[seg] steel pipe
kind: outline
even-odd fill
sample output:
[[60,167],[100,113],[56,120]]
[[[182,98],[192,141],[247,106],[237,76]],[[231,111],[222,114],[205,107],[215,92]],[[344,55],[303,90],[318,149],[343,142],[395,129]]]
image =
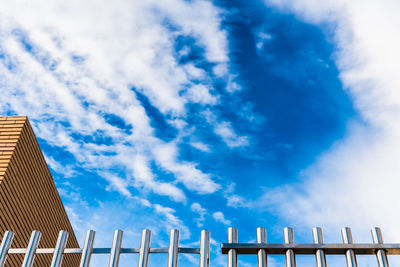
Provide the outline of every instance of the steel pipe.
[[168,267],[177,267],[178,261],[179,240],[179,232],[177,229],[173,229],[170,233],[170,240],[168,254]]
[[[324,252],[322,249],[318,249],[316,252],[316,261],[317,267],[327,267],[326,261],[326,257]],[[322,229],[319,227],[314,227],[312,233],[313,231],[313,239],[315,244],[323,244],[323,240]]]
[[[296,267],[296,260],[294,251],[292,249],[288,249],[285,254],[286,254],[286,266],[289,267]],[[284,228],[284,243],[287,244],[294,244],[294,240],[293,229],[289,227],[285,227],[287,228]]]
[[95,235],[95,231],[91,230],[89,230],[86,235],[82,252],[80,264],[79,266],[82,267],[88,267],[90,263],[93,247]]
[[[353,250],[352,249],[348,249],[345,253],[347,265],[349,267],[357,267],[357,262],[355,254]],[[344,227],[341,232],[342,234],[343,243],[348,244],[353,244],[353,239],[351,231],[352,230],[348,227]]]
[[31,235],[30,239],[24,259],[22,265],[22,267],[31,267],[33,264],[35,256],[35,253],[40,241],[41,235],[42,234],[38,231],[33,231]]
[[[380,249],[376,251],[376,255],[379,267],[389,267],[389,265],[386,253],[383,249]],[[384,243],[383,240],[381,229],[377,227],[375,227],[371,229],[372,238],[374,243],[375,244],[382,244]]]
[[[237,267],[237,251],[234,249],[230,249],[228,252],[228,267]],[[238,236],[237,229],[233,227],[229,227],[228,230],[228,243],[237,243],[238,241]]]
[[60,267],[62,263],[64,250],[66,247],[67,242],[69,233],[65,231],[60,231],[58,237],[51,264],[51,267]]
[[3,267],[6,261],[8,255],[8,251],[12,244],[12,242],[14,237],[14,233],[10,231],[6,231],[3,237],[0,247],[0,267]]
[[207,230],[203,230],[201,231],[200,246],[200,256],[199,267],[209,267],[210,249],[210,232]]
[[[266,250],[264,249],[259,249],[257,256],[258,267],[267,267],[267,257]],[[265,228],[261,227],[257,228],[257,243],[262,244],[266,244],[267,240],[266,236],[266,232]]]
[[148,265],[149,253],[150,249],[151,235],[151,231],[147,229],[146,229],[142,231],[141,242],[140,248],[139,251],[139,256],[138,267],[147,267]]
[[119,263],[120,256],[122,244],[123,232],[122,230],[115,230],[113,238],[112,247],[111,247],[109,263],[108,266],[111,267],[117,267]]

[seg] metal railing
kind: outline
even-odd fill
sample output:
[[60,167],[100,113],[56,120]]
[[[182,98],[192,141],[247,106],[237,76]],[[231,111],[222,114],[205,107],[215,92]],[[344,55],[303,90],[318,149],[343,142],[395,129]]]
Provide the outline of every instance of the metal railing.
[[[387,255],[400,255],[400,244],[384,244],[380,227],[371,229],[373,243],[363,244],[354,244],[350,227],[342,228],[342,235],[343,243],[334,243],[324,244],[322,232],[320,227],[313,228],[313,243],[294,243],[293,228],[284,228],[284,243],[267,243],[266,232],[265,228],[257,228],[256,243],[238,243],[237,228],[230,227],[228,231],[228,243],[221,244],[222,254],[227,254],[227,267],[238,267],[238,254],[252,254],[257,255],[258,267],[268,267],[267,255],[285,255],[287,267],[296,267],[296,255],[314,255],[317,267],[327,267],[326,255],[342,255],[346,257],[347,267],[357,267],[356,255],[376,255],[378,267],[389,267]],[[170,233],[169,247],[155,248],[150,248],[151,230],[142,230],[141,243],[139,248],[126,248],[122,247],[123,230],[115,230],[111,248],[93,248],[95,231],[89,230],[86,235],[83,248],[66,248],[68,233],[64,231],[60,231],[55,248],[38,248],[41,236],[39,231],[32,232],[27,248],[10,248],[15,234],[9,231],[4,234],[0,247],[0,267],[4,267],[8,254],[24,254],[22,267],[32,267],[36,254],[53,254],[50,267],[60,267],[65,254],[81,254],[79,267],[88,267],[92,254],[110,254],[108,267],[118,267],[120,254],[139,253],[138,267],[147,267],[150,253],[168,253],[168,267],[177,267],[179,254],[199,254],[199,267],[210,267],[210,232],[206,230],[201,231],[200,248],[193,248],[179,247],[179,231],[174,229]]]
[[68,233],[65,231],[60,231],[55,248],[38,248],[41,236],[40,231],[33,231],[30,238],[29,243],[27,248],[10,248],[14,237],[14,233],[10,231],[5,232],[0,247],[0,267],[4,267],[8,254],[25,254],[23,261],[22,267],[32,267],[35,259],[35,255],[40,254],[53,254],[51,267],[60,267],[63,259],[63,255],[68,254],[81,254],[81,258],[79,267],[89,267],[91,256],[93,254],[110,254],[108,267],[117,267],[119,263],[120,254],[131,253],[139,253],[138,267],[148,267],[149,254],[154,253],[168,253],[168,267],[177,267],[178,259],[178,255],[183,253],[190,254],[200,254],[199,267],[209,267],[210,243],[210,232],[206,230],[201,231],[200,248],[191,248],[179,247],[179,231],[175,229],[170,231],[170,238],[169,247],[163,248],[150,248],[151,231],[146,229],[142,231],[141,242],[140,248],[122,248],[123,231],[117,229],[114,234],[111,248],[93,248],[95,235],[95,231],[89,230],[86,235],[83,248],[66,248]]
[[373,243],[367,244],[354,244],[352,236],[351,229],[347,227],[341,230],[343,243],[331,244],[325,244],[323,241],[322,229],[318,227],[312,229],[314,243],[294,243],[293,228],[284,228],[284,243],[267,243],[266,236],[266,232],[265,228],[257,228],[257,243],[238,243],[237,229],[232,227],[228,229],[228,243],[221,244],[222,253],[228,255],[227,263],[228,267],[238,267],[238,254],[252,254],[257,255],[258,267],[267,267],[267,254],[275,255],[280,254],[285,255],[287,267],[296,267],[296,255],[315,255],[316,263],[317,267],[327,267],[326,255],[344,255],[347,263],[347,267],[357,267],[357,262],[356,255],[376,255],[377,261],[379,267],[389,267],[387,255],[400,255],[400,244],[384,244],[380,228],[376,227],[371,229]]

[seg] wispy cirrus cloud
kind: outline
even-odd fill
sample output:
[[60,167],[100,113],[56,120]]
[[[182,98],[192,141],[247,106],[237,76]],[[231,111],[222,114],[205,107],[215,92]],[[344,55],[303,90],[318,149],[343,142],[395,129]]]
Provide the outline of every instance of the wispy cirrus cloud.
[[214,212],[212,215],[212,216],[216,222],[219,222],[225,225],[230,225],[231,223],[231,221],[225,218],[224,214],[222,212],[218,211],[219,212]]
[[202,227],[205,219],[206,213],[207,215],[207,210],[204,208],[198,203],[193,203],[190,208],[192,209],[190,210],[198,214],[199,217],[196,219],[198,228],[199,227]]
[[[185,121],[187,104],[217,105],[217,95],[209,81],[210,75],[227,76],[228,65],[226,32],[220,29],[219,10],[208,1],[174,1],[137,3],[115,2],[109,9],[93,3],[82,3],[72,1],[67,4],[58,1],[45,4],[40,1],[31,2],[29,12],[21,8],[23,0],[3,5],[1,29],[2,77],[2,101],[9,104],[2,107],[2,111],[29,115],[34,122],[37,134],[53,146],[63,148],[74,156],[82,166],[93,167],[118,165],[129,170],[123,183],[116,179],[107,179],[127,195],[130,186],[143,186],[161,195],[167,195],[177,201],[184,201],[184,192],[175,185],[159,182],[151,167],[157,154],[156,164],[175,175],[187,187],[198,192],[211,193],[219,188],[209,175],[196,168],[196,164],[178,160],[177,143],[166,143],[156,135],[149,115],[130,87],[135,87],[150,100],[152,105],[168,118],[172,125],[176,121]],[[195,39],[195,46],[184,45],[190,55],[197,46],[204,50],[204,60],[214,66],[211,72],[191,63],[180,63],[176,43],[179,36],[187,36]],[[99,15],[104,19],[97,28]]]
[[[172,0],[164,1],[115,1],[111,6],[93,2],[59,1],[46,2],[38,0],[3,2],[0,14],[0,101],[5,104],[0,107],[0,113],[29,115],[35,132],[45,146],[44,151],[58,183],[76,224],[83,222],[77,215],[94,222],[94,218],[87,218],[79,204],[89,199],[95,203],[97,195],[112,191],[152,209],[159,218],[164,216],[167,227],[178,227],[186,231],[183,236],[188,237],[188,232],[173,209],[166,204],[160,205],[161,199],[184,204],[188,202],[188,194],[205,195],[214,193],[221,188],[219,179],[208,171],[204,171],[197,161],[181,157],[181,146],[188,139],[192,140],[192,147],[199,153],[212,151],[211,147],[195,129],[202,110],[212,110],[223,102],[219,96],[227,91],[217,89],[215,83],[240,91],[238,83],[232,84],[229,57],[227,34],[221,25],[223,11],[208,1],[201,0],[189,1]],[[229,121],[225,121],[224,128],[210,133],[222,136],[224,142],[233,148],[246,143],[245,137],[238,137]],[[59,177],[71,177],[71,183],[66,183]],[[75,191],[74,198],[69,198],[69,191]],[[188,112],[193,108],[200,112]]]
[[249,139],[247,136],[243,136],[237,133],[236,132],[232,126],[231,122],[227,121],[220,120],[216,115],[209,110],[208,109],[203,112],[203,114],[207,122],[213,127],[214,133],[220,137],[225,143],[228,147],[232,148],[241,147],[245,147],[249,145]]

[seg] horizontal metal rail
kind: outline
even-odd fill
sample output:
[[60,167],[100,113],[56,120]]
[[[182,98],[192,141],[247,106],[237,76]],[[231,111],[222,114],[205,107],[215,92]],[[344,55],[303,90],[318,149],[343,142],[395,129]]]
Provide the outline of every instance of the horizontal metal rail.
[[[178,249],[178,253],[191,254],[200,254],[200,248],[192,248],[180,247]],[[92,254],[110,254],[112,248],[93,248]],[[140,248],[121,248],[120,254],[134,254],[140,252]],[[35,254],[50,254],[54,253],[55,249],[53,248],[37,248]],[[82,248],[66,248],[62,254],[82,254]],[[8,250],[8,254],[25,254],[27,250],[26,248],[11,248]],[[148,253],[168,253],[169,249],[168,246],[164,248],[150,248]]]
[[376,227],[371,229],[373,243],[362,244],[364,243],[354,244],[351,229],[347,227],[343,228],[341,232],[343,243],[325,244],[323,240],[322,229],[318,227],[313,228],[313,243],[294,243],[293,229],[288,227],[284,229],[284,243],[266,243],[266,232],[264,228],[257,228],[257,243],[238,243],[237,228],[230,227],[228,230],[228,243],[221,244],[221,248],[222,254],[227,254],[227,267],[237,267],[237,256],[241,254],[250,254],[257,255],[257,262],[258,267],[268,267],[267,258],[267,254],[278,255],[285,255],[286,263],[286,267],[296,267],[296,255],[314,255],[317,267],[327,267],[326,255],[344,255],[346,258],[347,267],[357,267],[357,255],[376,255],[378,267],[389,267],[387,255],[400,255],[400,244],[384,244],[380,228]]
[[168,253],[168,267],[178,267],[178,254],[199,254],[199,267],[209,267],[210,241],[210,232],[206,230],[201,231],[200,242],[200,248],[195,248],[179,247],[179,231],[175,229],[171,230],[169,247],[154,248],[150,248],[150,243],[151,231],[146,229],[142,233],[142,240],[140,248],[122,248],[123,231],[119,230],[115,231],[111,248],[93,248],[95,233],[93,230],[89,230],[86,235],[83,248],[65,248],[68,237],[68,233],[64,231],[60,231],[56,246],[55,248],[38,248],[40,240],[41,233],[37,231],[33,231],[27,248],[10,248],[14,237],[13,233],[9,231],[5,232],[0,245],[0,267],[4,267],[8,254],[25,254],[24,258],[23,267],[32,267],[36,254],[53,254],[51,267],[60,267],[63,259],[63,255],[68,254],[81,254],[80,267],[89,267],[92,254],[109,254],[110,256],[108,267],[117,267],[119,263],[119,254],[139,254],[139,267],[148,267],[148,255],[158,253]]
[[222,243],[221,246],[222,250],[222,254],[228,254],[229,250],[235,249],[238,254],[252,254],[256,255],[260,249],[265,250],[267,254],[271,254],[275,255],[280,254],[285,254],[288,249],[292,249],[296,254],[309,255],[314,255],[321,248],[326,254],[333,255],[343,255],[347,250],[352,249],[356,254],[363,255],[372,255],[376,254],[378,250],[384,250],[389,255],[400,255],[400,244],[344,244],[340,243],[322,244],[298,243],[294,244],[270,243],[266,244],[254,243]]

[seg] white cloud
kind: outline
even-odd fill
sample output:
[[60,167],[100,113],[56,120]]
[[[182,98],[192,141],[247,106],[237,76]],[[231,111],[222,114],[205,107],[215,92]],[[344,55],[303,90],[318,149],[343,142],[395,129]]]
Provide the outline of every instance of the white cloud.
[[185,70],[192,78],[201,79],[205,78],[206,76],[206,72],[202,69],[197,67],[192,63],[188,63],[183,66]]
[[209,152],[211,151],[208,145],[205,144],[201,142],[190,142],[190,145],[195,148],[201,151],[205,152]]
[[334,231],[337,236],[339,227],[348,225],[354,227],[356,241],[371,242],[367,228],[376,225],[382,227],[385,240],[391,242],[400,240],[400,231],[394,222],[400,219],[396,212],[400,204],[397,189],[400,185],[397,175],[399,171],[400,131],[398,120],[400,116],[400,79],[398,73],[398,63],[400,59],[400,38],[397,32],[400,25],[400,1],[324,1],[304,0],[300,1],[284,0],[275,0],[266,2],[294,12],[304,20],[317,24],[331,22],[336,24],[335,38],[337,49],[335,55],[342,82],[351,96],[364,123],[351,122],[346,137],[338,142],[303,173],[300,184],[281,187],[267,191],[262,199],[269,209],[274,210],[287,220],[297,224],[309,227],[319,224],[326,227],[332,237]]
[[128,185],[127,181],[109,173],[105,175],[107,180],[110,181],[111,184],[114,189],[119,192],[123,195],[129,198],[133,197],[128,189]]
[[72,177],[76,174],[75,173],[73,166],[70,165],[64,166],[55,160],[54,159],[52,156],[48,156],[44,155],[46,163],[47,163],[52,170],[63,175],[63,177],[68,178]]
[[225,142],[228,147],[233,148],[241,147],[250,145],[249,144],[249,138],[246,136],[241,136],[237,134],[233,128],[231,123],[227,121],[223,121],[219,120],[215,114],[213,114],[210,110],[206,110],[202,113],[208,123],[213,126],[215,134],[221,137],[221,139]]
[[216,184],[211,178],[209,174],[204,173],[201,171],[192,163],[181,161],[179,164],[177,161],[177,149],[176,144],[171,142],[159,145],[153,149],[154,156],[157,162],[165,169],[175,174],[178,180],[184,184],[187,188],[200,194],[212,193],[216,191],[220,188],[220,185]]
[[228,226],[229,225],[231,225],[231,221],[225,218],[224,214],[221,212],[214,212],[212,215],[212,216],[214,219],[216,221]]
[[221,122],[216,125],[214,130],[216,134],[220,136],[229,147],[233,148],[237,147],[246,146],[249,144],[248,139],[248,137],[244,136],[238,136],[233,129],[231,123],[229,122]]
[[186,239],[190,237],[190,232],[186,226],[183,223],[175,214],[175,210],[171,208],[162,206],[158,204],[154,204],[154,208],[156,212],[165,216],[165,219],[162,224],[164,227],[166,231],[168,231],[172,229],[177,229],[181,231],[181,235],[180,235],[182,239]]
[[267,32],[260,30],[255,35],[256,39],[256,47],[258,52],[260,53],[266,44],[272,39],[272,35]]
[[217,103],[217,99],[214,95],[210,94],[210,90],[205,86],[201,84],[199,84],[193,86],[189,88],[185,94],[186,97],[194,103],[207,104],[214,105]]
[[209,61],[219,63],[225,63],[228,61],[227,50],[227,45],[228,47],[226,32],[221,30],[220,29],[220,20],[219,16],[220,10],[207,1],[199,1],[188,2],[176,0],[169,0],[167,1],[153,1],[164,11],[170,14],[173,21],[182,27],[182,30],[189,35],[195,36],[200,44],[206,48],[206,57]]
[[227,84],[226,88],[225,88],[227,92],[232,93],[239,91],[243,89],[242,87],[237,80],[237,76],[235,75],[229,75]]
[[154,175],[149,166],[149,160],[142,156],[138,155],[134,157],[132,166],[133,170],[134,177],[138,187],[144,186],[152,190],[156,193],[162,195],[170,196],[173,200],[178,201],[186,201],[186,197],[184,193],[178,188],[172,184],[160,182],[156,181]]
[[230,183],[223,192],[223,194],[225,198],[227,201],[227,206],[230,207],[238,208],[239,207],[248,207],[249,205],[244,198],[236,194],[235,195],[235,190],[236,184],[234,183]]
[[[1,94],[0,101],[7,104],[0,107],[1,113],[12,112],[30,116],[36,134],[50,145],[71,153],[77,160],[75,166],[94,169],[112,185],[108,187],[129,197],[131,186],[169,197],[175,201],[187,201],[183,189],[176,185],[177,180],[188,189],[203,194],[214,193],[219,187],[208,174],[204,174],[193,162],[181,162],[175,143],[169,153],[172,158],[158,157],[157,165],[176,176],[176,181],[162,182],[151,167],[155,159],[154,155],[164,144],[156,135],[148,116],[132,87],[147,97],[153,105],[169,118],[167,122],[181,132],[186,131],[186,104],[191,103],[214,105],[218,103],[218,97],[211,87],[203,85],[209,83],[212,74],[190,63],[180,65],[176,58],[175,41],[178,35],[192,36],[198,46],[204,48],[206,60],[220,69],[219,75],[227,75],[228,53],[226,32],[221,29],[220,17],[221,11],[210,2],[201,0],[189,1],[174,0],[162,1],[115,1],[111,2],[51,1],[38,0],[30,1],[0,1],[0,48],[4,59],[0,65]],[[131,133],[106,120],[105,114],[114,116],[122,120],[123,124],[131,128]],[[102,168],[119,167],[127,173],[105,173]],[[64,171],[56,161],[49,158],[52,168],[56,171]],[[84,139],[110,139],[109,144],[100,144],[96,141],[89,142]],[[173,30],[165,22],[175,26]],[[77,140],[76,136],[82,136],[82,140]]]
[[242,207],[246,206],[244,198],[238,195],[228,195],[230,196],[226,196],[227,200],[227,206],[232,207]]
[[190,208],[192,209],[190,210],[198,214],[199,217],[196,219],[197,225],[198,227],[202,227],[205,219],[205,215],[207,214],[207,210],[204,208],[198,203],[193,203]]

